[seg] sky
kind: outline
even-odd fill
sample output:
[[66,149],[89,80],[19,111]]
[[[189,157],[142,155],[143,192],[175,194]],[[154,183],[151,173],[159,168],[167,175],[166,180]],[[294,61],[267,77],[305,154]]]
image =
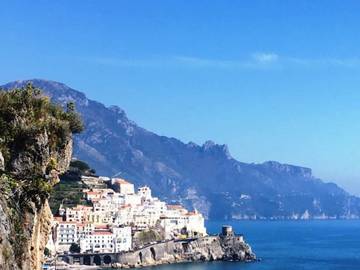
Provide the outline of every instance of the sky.
[[108,105],[118,105],[126,111],[129,117],[143,127],[159,134],[201,144],[210,139],[220,144],[227,144],[233,157],[244,162],[258,163],[271,160],[313,168],[314,175],[328,181],[334,181],[351,193],[360,196],[360,16],[360,1],[275,1],[179,0],[79,1],[67,0],[59,1],[1,0],[0,5],[0,84],[21,79],[41,78],[62,82],[85,93],[90,98]]

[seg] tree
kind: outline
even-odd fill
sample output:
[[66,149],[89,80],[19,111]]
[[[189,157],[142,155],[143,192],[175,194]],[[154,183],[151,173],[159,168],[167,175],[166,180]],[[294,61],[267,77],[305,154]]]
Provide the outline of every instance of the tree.
[[90,166],[85,162],[80,160],[72,160],[70,164],[70,167],[76,168],[80,170],[82,172],[86,172],[84,171],[90,170]]
[[79,160],[72,160],[70,164],[70,168],[72,169],[79,170],[79,171],[81,174],[82,175],[92,175],[96,174],[96,170],[91,168],[90,167],[86,162]]
[[84,127],[83,123],[79,115],[79,114],[76,113],[75,108],[75,104],[74,102],[71,102],[67,103],[67,117],[70,124],[70,128],[73,133],[79,133],[83,131]]
[[50,251],[46,246],[44,250],[44,255],[47,257],[51,256],[51,252]]

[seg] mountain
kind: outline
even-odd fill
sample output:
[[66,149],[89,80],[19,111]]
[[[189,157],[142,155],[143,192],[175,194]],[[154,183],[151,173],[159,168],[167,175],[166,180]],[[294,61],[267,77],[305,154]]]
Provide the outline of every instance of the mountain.
[[287,219],[330,218],[360,218],[360,199],[351,195],[333,183],[326,183],[314,177],[310,169],[271,161],[260,164],[249,164],[238,161],[232,157],[227,146],[208,141],[201,146],[191,142],[186,144],[176,139],[158,135],[145,129],[128,119],[124,110],[116,106],[107,107],[100,103],[89,99],[82,93],[61,83],[43,80],[14,81],[3,86],[4,89],[18,87],[30,82],[42,89],[56,102],[64,106],[69,101],[74,101],[85,122],[85,131],[74,138],[74,152],[76,157],[89,163],[100,175],[119,176],[129,179],[138,185],[149,185],[153,190],[154,194],[168,201],[176,201],[196,208],[211,219],[264,219]]

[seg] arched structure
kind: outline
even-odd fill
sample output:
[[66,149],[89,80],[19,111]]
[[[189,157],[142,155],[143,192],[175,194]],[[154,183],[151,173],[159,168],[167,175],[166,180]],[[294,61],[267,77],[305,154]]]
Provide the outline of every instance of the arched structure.
[[105,264],[111,264],[112,262],[112,260],[111,256],[107,255],[106,254],[103,258],[104,265]]
[[94,258],[94,263],[97,265],[101,265],[102,263],[102,261],[100,255],[95,255]]
[[84,256],[84,265],[92,265],[92,262],[91,257],[89,254],[88,256]]
[[139,252],[139,259],[140,263],[143,263],[143,256],[142,252]]
[[152,259],[155,260],[156,260],[156,253],[154,247],[151,247],[150,250]]

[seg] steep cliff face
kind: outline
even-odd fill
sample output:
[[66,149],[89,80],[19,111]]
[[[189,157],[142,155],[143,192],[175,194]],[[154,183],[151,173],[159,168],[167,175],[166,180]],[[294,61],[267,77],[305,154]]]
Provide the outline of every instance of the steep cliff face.
[[41,269],[44,256],[44,250],[50,232],[52,216],[48,201],[52,186],[58,182],[58,175],[68,168],[72,153],[72,134],[75,130],[71,127],[76,115],[71,111],[66,112],[54,105],[36,89],[31,86],[4,92],[0,91],[0,261],[1,269]]
[[[2,175],[1,180],[1,186],[7,186],[7,192],[0,195],[0,264],[4,267],[1,269],[40,269],[43,262],[44,254],[44,249],[48,240],[49,235],[51,228],[52,215],[47,198],[41,198],[42,195],[36,194],[37,190],[34,190],[34,196],[31,201],[24,201],[26,190],[20,190],[20,187],[15,190],[10,190],[8,184],[8,180],[7,176]],[[68,162],[71,157],[71,148],[72,140],[69,139],[67,143],[67,151],[63,151],[63,155],[49,155],[49,161],[55,157],[59,160],[61,165],[56,168],[57,173],[64,172],[69,163]],[[57,179],[53,171],[50,181],[56,183]],[[31,163],[29,159],[26,160],[25,169]],[[17,169],[21,170],[22,164],[17,162]],[[35,162],[38,157],[36,154],[31,161]],[[43,147],[46,148],[46,144],[44,141]]]

